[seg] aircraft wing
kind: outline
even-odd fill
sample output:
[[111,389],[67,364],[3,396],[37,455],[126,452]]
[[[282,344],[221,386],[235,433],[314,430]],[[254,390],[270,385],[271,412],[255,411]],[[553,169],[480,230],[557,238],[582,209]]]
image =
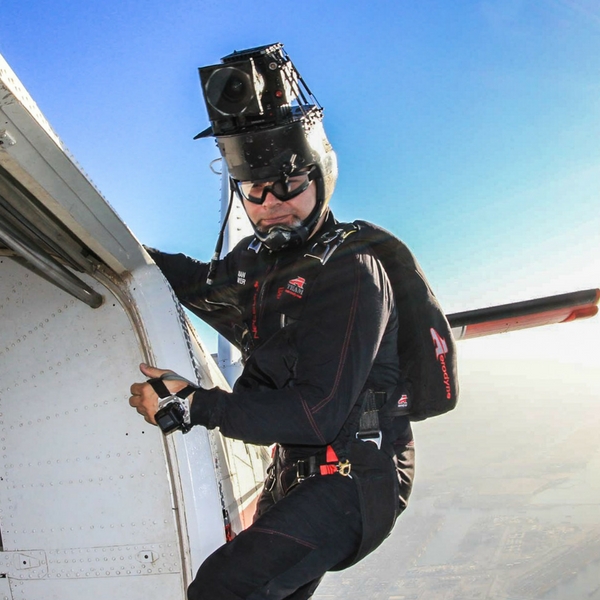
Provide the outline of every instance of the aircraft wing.
[[589,289],[574,292],[507,304],[450,314],[447,317],[456,340],[467,339],[522,329],[571,321],[595,316],[598,312],[598,304],[600,300],[600,289]]

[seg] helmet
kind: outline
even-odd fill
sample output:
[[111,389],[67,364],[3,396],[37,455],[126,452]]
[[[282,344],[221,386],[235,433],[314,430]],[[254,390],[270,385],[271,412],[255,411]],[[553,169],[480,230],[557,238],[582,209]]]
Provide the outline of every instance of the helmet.
[[254,228],[256,237],[272,250],[305,243],[326,210],[337,180],[337,161],[335,153],[325,134],[322,122],[322,114],[307,113],[298,115],[296,120],[275,127],[237,135],[217,137],[217,145],[227,165],[230,177],[236,182],[247,181],[276,181],[312,167],[316,172],[314,178],[317,188],[317,202],[315,208],[299,227],[276,226],[266,234]]
[[260,231],[253,225],[256,237],[271,250],[277,250],[304,243],[314,230],[326,210],[337,179],[337,159],[323,128],[323,109],[312,95],[284,51],[281,43],[233,53],[222,59],[223,64],[200,68],[200,75],[211,126],[196,137],[214,136],[235,188],[237,182],[282,181],[298,172],[312,168],[315,172],[313,178],[317,187],[317,203],[310,215],[297,227],[276,226],[266,233]]

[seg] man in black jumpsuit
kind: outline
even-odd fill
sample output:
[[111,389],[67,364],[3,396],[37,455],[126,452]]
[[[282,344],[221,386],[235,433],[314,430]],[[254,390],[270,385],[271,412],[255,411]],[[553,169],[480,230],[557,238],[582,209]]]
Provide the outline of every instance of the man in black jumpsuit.
[[[198,389],[190,399],[191,424],[220,429],[223,435],[257,444],[277,444],[253,524],[207,558],[187,592],[189,600],[310,599],[325,571],[347,567],[366,555],[383,541],[406,506],[412,485],[414,452],[409,417],[380,418],[375,431],[363,436],[363,417],[369,400],[378,397],[386,402],[402,388],[396,304],[390,281],[379,259],[354,229],[337,223],[328,207],[337,172],[335,158],[319,119],[308,124],[302,118],[285,131],[262,130],[245,151],[246,164],[242,167],[231,158],[230,148],[220,146],[256,235],[241,241],[231,253],[210,265],[180,254],[172,255],[148,249],[183,304],[243,350],[244,370],[232,391]],[[158,408],[158,397],[149,383],[132,384],[130,403],[151,423]],[[274,158],[269,166],[252,164],[252,153],[274,145],[284,146],[289,139],[288,159]],[[142,373],[151,378],[160,377],[165,371],[142,364]],[[299,121],[308,146],[294,140],[294,128]],[[172,380],[164,382],[172,394],[186,385]],[[250,164],[250,177],[243,172]]]

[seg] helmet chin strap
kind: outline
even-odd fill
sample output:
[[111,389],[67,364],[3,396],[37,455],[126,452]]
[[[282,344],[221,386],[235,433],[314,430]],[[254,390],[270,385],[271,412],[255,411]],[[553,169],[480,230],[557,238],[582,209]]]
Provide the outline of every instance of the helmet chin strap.
[[308,229],[301,225],[297,227],[275,226],[265,234],[256,231],[256,236],[270,251],[277,251],[301,245],[308,239],[309,235]]

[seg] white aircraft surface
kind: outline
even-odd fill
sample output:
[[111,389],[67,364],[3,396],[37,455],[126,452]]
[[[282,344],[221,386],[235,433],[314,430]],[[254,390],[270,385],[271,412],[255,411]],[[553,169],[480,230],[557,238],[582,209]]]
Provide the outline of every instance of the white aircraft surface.
[[[197,426],[185,436],[178,432],[166,437],[143,420],[128,404],[129,385],[139,377],[139,362],[168,366],[205,387],[229,387],[224,375],[197,336],[164,277],[129,230],[74,161],[4,59],[0,56],[0,420],[2,460],[0,464],[0,598],[15,600],[73,600],[81,598],[180,599],[204,558],[234,533],[248,526],[262,482],[268,450],[228,439]],[[458,339],[592,316],[597,313],[600,290],[591,290],[447,316]]]

